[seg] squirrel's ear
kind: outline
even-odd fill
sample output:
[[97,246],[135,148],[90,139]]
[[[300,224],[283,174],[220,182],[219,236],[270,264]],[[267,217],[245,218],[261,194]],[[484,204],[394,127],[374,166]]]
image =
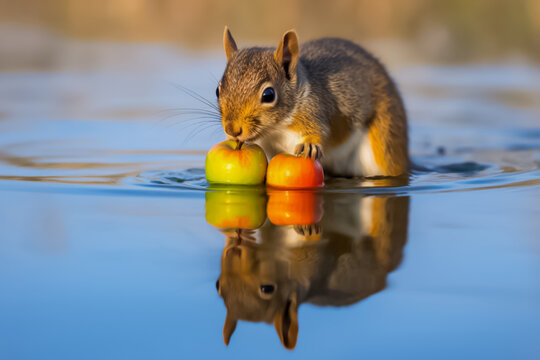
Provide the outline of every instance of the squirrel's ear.
[[223,330],[223,337],[224,343],[227,347],[228,345],[231,337],[236,327],[237,321],[236,319],[232,319],[227,310],[227,313],[225,322]]
[[225,26],[223,37],[224,49],[226,54],[227,60],[228,62],[232,56],[237,49],[237,46],[235,41],[227,26]]
[[295,348],[297,342],[297,338],[299,329],[298,324],[298,310],[297,299],[296,294],[293,294],[287,302],[284,310],[282,313],[278,313],[274,318],[274,325],[277,332],[280,338],[282,344],[286,349],[291,350]]
[[289,30],[284,34],[282,39],[279,45],[274,53],[274,57],[277,62],[282,65],[286,73],[287,78],[290,79],[294,78],[296,74],[296,67],[298,60],[299,56],[299,52],[298,37],[295,30]]

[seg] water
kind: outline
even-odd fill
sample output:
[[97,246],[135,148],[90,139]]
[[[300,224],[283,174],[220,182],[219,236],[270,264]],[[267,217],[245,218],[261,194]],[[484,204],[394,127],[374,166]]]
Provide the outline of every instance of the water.
[[[211,99],[223,66],[221,53],[196,54],[178,52],[164,46],[84,43],[74,43],[72,55],[35,70],[0,73],[0,333],[0,359],[71,359],[122,358],[139,359],[276,357],[315,358],[537,358],[540,350],[540,105],[540,69],[523,63],[458,66],[403,65],[392,69],[406,101],[410,120],[411,151],[416,165],[408,180],[368,179],[329,179],[321,192],[267,192],[263,189],[208,188],[202,169],[207,148],[223,138],[221,130],[186,116],[169,117],[169,109],[202,105],[173,86],[179,83]],[[222,334],[231,341],[226,348]]]

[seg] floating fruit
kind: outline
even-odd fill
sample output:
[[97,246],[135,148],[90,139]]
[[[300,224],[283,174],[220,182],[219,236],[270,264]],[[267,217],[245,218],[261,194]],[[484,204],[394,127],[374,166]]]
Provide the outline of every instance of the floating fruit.
[[255,144],[244,144],[239,148],[239,143],[232,140],[227,140],[213,146],[208,152],[205,163],[206,178],[209,183],[248,185],[254,185],[263,183],[265,178],[267,166],[267,161],[266,156],[262,148]]
[[296,189],[315,188],[324,186],[324,175],[322,166],[318,161],[289,154],[283,153],[277,155],[272,158],[268,166],[267,173],[267,185],[280,188]]

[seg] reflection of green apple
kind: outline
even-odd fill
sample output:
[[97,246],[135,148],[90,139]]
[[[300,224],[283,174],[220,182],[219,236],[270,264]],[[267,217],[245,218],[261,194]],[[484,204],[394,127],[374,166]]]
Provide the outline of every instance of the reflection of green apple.
[[205,194],[206,203],[205,204],[205,214],[207,222],[212,225],[219,228],[235,228],[254,229],[260,227],[264,222],[266,218],[266,195],[263,191],[244,189],[229,189],[222,191],[210,191]]
[[229,140],[217,144],[210,149],[206,158],[205,165],[206,177],[209,183],[252,185],[263,183],[266,175],[267,161],[264,151],[258,145],[252,144],[244,144],[240,150],[237,150],[237,141]]

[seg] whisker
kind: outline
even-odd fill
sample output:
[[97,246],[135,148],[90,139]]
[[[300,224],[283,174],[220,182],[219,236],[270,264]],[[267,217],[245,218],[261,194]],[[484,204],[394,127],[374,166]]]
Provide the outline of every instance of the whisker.
[[221,116],[218,114],[214,113],[210,111],[199,109],[169,109],[171,110],[166,110],[162,111],[157,114],[166,115],[164,118],[166,119],[172,117],[172,116],[187,115],[204,115],[217,120],[221,120]]
[[161,122],[166,124],[170,122],[180,124],[189,124],[195,122],[207,123],[211,123],[216,125],[221,126],[221,122],[215,119],[209,118],[203,116],[195,117],[187,119],[178,119],[174,116],[172,116],[162,120],[163,121]]
[[216,116],[220,116],[222,115],[218,112],[210,109],[190,108],[172,108],[163,110],[157,112],[157,114],[163,113],[174,112],[184,112],[188,113],[189,112],[203,113],[211,114]]
[[209,74],[211,77],[213,81],[214,79],[215,83],[219,83],[220,80],[218,79],[214,73],[210,72],[209,73]]
[[165,128],[170,129],[178,126],[183,125],[183,130],[187,131],[191,128],[195,128],[196,129],[201,126],[205,125],[211,127],[216,127],[217,129],[221,129],[221,126],[218,126],[218,124],[212,122],[204,121],[199,121],[195,122],[190,122],[174,123],[166,125]]
[[[204,120],[205,122],[217,124],[221,125],[221,119],[209,114],[203,113],[181,113],[175,112],[177,113],[171,113],[170,115],[164,116],[157,121],[163,122],[167,122],[172,119],[180,123],[189,123],[198,120]],[[188,118],[182,118],[183,115],[192,115]]]
[[198,135],[202,132],[207,130],[211,128],[212,126],[213,125],[208,125],[201,128],[197,128],[193,130],[186,136],[184,141],[188,141],[192,139]]
[[223,134],[222,128],[217,128],[216,130],[215,128],[211,134],[211,136],[216,136],[218,133]]
[[[212,119],[208,119],[204,117],[197,117],[195,118],[186,119],[180,120],[173,120],[170,122],[171,126],[181,125],[190,126],[194,125],[195,124],[211,124],[221,128],[221,123],[216,121]],[[165,125],[167,124],[166,122]]]
[[258,124],[252,124],[252,128],[253,138],[257,139],[264,136],[265,132],[264,133],[264,128]]
[[218,111],[219,111],[219,107],[217,105],[196,92],[183,86],[179,84],[177,84],[171,83],[171,85],[182,91],[186,94],[190,96],[194,99]]
[[219,129],[214,125],[216,124],[204,124],[198,123],[196,124],[188,124],[190,125],[184,127],[180,133],[182,134],[183,141],[185,142],[191,139],[193,139],[194,135],[199,133],[207,129]]
[[[183,143],[195,138],[200,137],[201,134],[209,130],[212,135],[222,131],[222,123],[221,112],[218,104],[206,98],[197,92],[182,85],[170,82],[170,84],[204,106],[201,108],[191,107],[166,109],[161,111],[156,114],[163,121],[169,120],[175,118],[176,122],[170,126],[182,125],[182,131]],[[187,115],[188,119],[183,118]]]

